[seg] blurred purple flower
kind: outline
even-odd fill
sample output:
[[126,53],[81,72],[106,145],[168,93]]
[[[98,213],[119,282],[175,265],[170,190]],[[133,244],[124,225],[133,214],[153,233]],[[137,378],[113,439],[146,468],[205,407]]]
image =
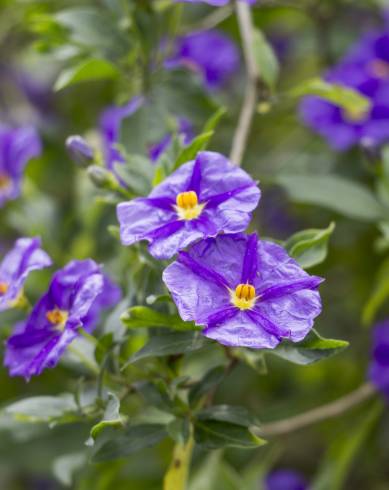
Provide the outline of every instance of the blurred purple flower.
[[251,213],[257,206],[260,196],[260,192],[256,184],[246,172],[234,165],[222,155],[214,152],[199,152],[195,160],[183,165],[157,186],[153,190],[148,197],[132,199],[132,201],[120,203],[116,209],[120,226],[121,241],[126,246],[142,240],[149,241],[149,251],[156,259],[168,259],[195,241],[222,233],[234,233],[246,230],[251,218]]
[[66,146],[70,155],[75,162],[82,166],[87,166],[94,161],[94,153],[93,149],[86,140],[82,137],[78,135],[71,135],[66,140]]
[[216,30],[208,30],[191,33],[177,39],[174,56],[164,62],[167,69],[174,69],[178,67],[186,67],[198,73],[202,76],[205,86],[211,90],[220,88],[226,84],[238,71],[240,62],[240,57],[238,49],[232,40],[224,34]]
[[10,376],[24,376],[27,381],[34,375],[38,375],[46,368],[55,366],[65,349],[78,335],[78,329],[82,327],[89,332],[93,330],[103,309],[115,305],[120,299],[121,294],[119,288],[103,275],[100,267],[91,259],[80,261],[72,261],[65,267],[54,274],[48,290],[34,307],[26,323],[17,325],[13,334],[8,340],[6,346],[5,365],[9,368]]
[[389,140],[389,34],[369,34],[354,46],[341,62],[326,74],[325,79],[330,82],[350,87],[360,92],[371,100],[371,109],[365,113],[357,112],[348,112],[341,108],[318,97],[310,96],[305,98],[300,107],[300,112],[303,122],[318,132],[335,150],[345,150],[354,145],[359,144],[369,147],[377,146]]
[[19,196],[20,192],[20,185],[24,169],[28,161],[41,153],[41,144],[40,139],[36,131],[33,127],[29,126],[14,128],[0,124],[0,208],[8,200],[12,200]]
[[373,384],[382,392],[385,397],[389,400],[389,320],[385,320],[375,326],[373,334],[373,347],[372,358],[369,370],[369,377]]
[[204,240],[191,247],[188,252],[180,252],[178,259],[166,268],[163,274],[163,280],[170,292],[183,320],[194,321],[197,325],[204,326],[203,335],[228,346],[241,346],[253,348],[275,348],[283,338],[296,342],[301,341],[311,329],[315,318],[321,311],[320,295],[317,289],[323,279],[306,273],[286,252],[282,247],[274,243],[259,240],[256,234],[248,235],[236,234],[234,235],[220,235],[216,238]]
[[22,292],[23,286],[30,272],[34,270],[38,270],[50,266],[52,262],[49,256],[41,248],[41,242],[40,238],[21,238],[16,241],[14,246],[4,257],[0,265],[0,311],[10,308],[15,305]]
[[265,483],[265,490],[306,490],[308,487],[306,482],[304,478],[297,472],[293,470],[284,469],[280,469],[270,473],[266,478]]

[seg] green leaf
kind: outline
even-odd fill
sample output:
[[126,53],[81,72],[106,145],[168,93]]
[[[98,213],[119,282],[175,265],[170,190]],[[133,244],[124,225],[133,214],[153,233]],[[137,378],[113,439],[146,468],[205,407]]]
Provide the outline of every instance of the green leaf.
[[274,177],[274,182],[284,187],[292,201],[303,203],[318,205],[352,218],[364,221],[376,221],[380,219],[384,216],[384,210],[373,194],[367,188],[360,184],[334,175],[311,175],[279,174]]
[[110,13],[101,9],[90,7],[75,7],[60,11],[53,16],[55,22],[69,31],[69,40],[77,46],[84,46],[100,52],[106,56],[118,58],[118,57],[127,55],[129,48],[128,36],[121,33],[117,25],[117,19]]
[[133,363],[142,359],[153,357],[159,357],[169,355],[173,355],[185,353],[200,349],[205,345],[205,338],[197,332],[179,332],[177,333],[171,333],[153,336],[145,346],[133,355],[129,362],[129,363]]
[[65,394],[57,396],[38,396],[24,399],[9,405],[4,409],[5,413],[10,414],[18,420],[25,422],[31,422],[35,423],[40,422],[61,422],[74,420],[78,414],[78,408],[72,394]]
[[264,35],[257,27],[254,31],[253,41],[254,45],[253,48],[255,57],[261,78],[264,80],[269,87],[273,88],[279,75],[279,65],[278,60],[271,45],[269,44]]
[[97,363],[100,364],[102,363],[106,355],[112,347],[114,345],[114,341],[113,334],[112,332],[106,334],[99,338],[97,344],[95,348],[94,355],[95,358]]
[[113,64],[103,59],[90,59],[70,68],[63,70],[58,77],[54,85],[54,90],[59,91],[68,86],[87,81],[94,81],[104,79],[112,79],[119,76],[119,72]]
[[137,195],[146,195],[150,192],[152,179],[153,179],[154,169],[150,161],[146,158],[140,155],[132,155],[128,154],[122,145],[117,145],[118,149],[125,158],[125,163],[115,163],[114,168],[115,172],[131,191],[132,191]]
[[263,350],[255,350],[247,348],[235,348],[234,351],[234,356],[240,360],[252,369],[258,374],[262,375],[267,374],[267,368],[265,356]]
[[246,408],[241,406],[221,405],[215,405],[198,412],[197,416],[198,420],[210,420],[227,422],[244,427],[258,426],[258,422],[256,418],[252,416]]
[[98,423],[93,426],[90,432],[91,439],[90,442],[93,446],[93,442],[106,427],[117,427],[123,425],[123,420],[119,412],[120,408],[120,401],[114,393],[108,393],[108,400],[106,405],[103,419]]
[[220,107],[206,122],[201,133],[204,134],[215,130],[221,119],[226,113],[226,108],[224,107]]
[[[212,452],[207,454],[200,466],[196,468],[193,476],[190,481],[189,490],[213,490],[217,489],[228,490],[248,490],[238,473],[222,459],[223,452],[221,450]],[[260,488],[256,486],[256,490]]]
[[158,312],[150,308],[143,306],[134,306],[124,313],[121,317],[122,323],[128,328],[145,328],[158,327],[169,328],[173,330],[185,331],[192,330],[201,330],[201,327],[195,326],[193,322],[185,322],[177,315],[170,315]]
[[366,97],[359,92],[349,87],[330,83],[318,78],[313,78],[302,83],[290,92],[292,96],[297,97],[308,95],[316,95],[344,109],[352,115],[362,115],[370,109],[371,104],[370,99]]
[[278,347],[272,350],[267,350],[266,352],[299,365],[308,365],[330,357],[344,350],[349,344],[347,341],[331,339],[325,339],[313,330],[301,343],[295,343],[287,341],[282,342]]
[[176,169],[184,163],[193,160],[196,156],[199,151],[205,150],[210,140],[214,133],[213,129],[212,131],[208,131],[197,136],[191,141],[191,143],[184,148],[182,150],[178,156],[176,161],[174,165],[174,169]]
[[214,449],[226,447],[233,447],[245,449],[254,449],[266,443],[267,442],[253,434],[248,428],[241,425],[221,421],[211,420],[197,420],[195,423],[195,432],[194,434],[196,442],[207,449]]
[[380,401],[372,405],[366,413],[352,424],[352,429],[349,427],[347,431],[342,434],[338,434],[332,446],[331,445],[319,472],[311,487],[312,490],[340,490],[346,488],[345,483],[347,476],[350,471],[351,466],[358,453],[362,448],[367,438],[374,427],[384,408],[383,403]]
[[86,456],[83,452],[74,453],[68,454],[63,455],[54,460],[53,467],[53,472],[55,477],[65,486],[71,486],[73,481],[74,474],[86,464]]
[[167,425],[167,430],[170,437],[177,443],[183,445],[189,440],[190,434],[190,422],[188,418],[177,417]]
[[135,452],[148,447],[152,447],[166,437],[167,433],[164,425],[156,424],[143,424],[130,427],[123,433],[118,434],[117,436],[103,443],[102,445],[95,453],[92,457],[92,461],[96,463],[125,457]]
[[368,300],[363,309],[362,316],[362,321],[365,325],[369,325],[373,322],[380,307],[386,302],[389,297],[389,259],[386,259],[381,265],[378,272],[376,280],[373,283],[372,291],[370,296]]
[[285,243],[285,247],[291,257],[293,257],[302,267],[306,269],[322,263],[325,259],[327,255],[328,241],[335,228],[335,223],[332,222],[326,229],[309,229],[298,232],[291,236]]
[[201,380],[197,383],[193,385],[189,392],[188,396],[189,404],[193,405],[197,404],[203,396],[210,392],[213,389],[221,382],[224,376],[225,370],[224,366],[217,366],[208,371]]

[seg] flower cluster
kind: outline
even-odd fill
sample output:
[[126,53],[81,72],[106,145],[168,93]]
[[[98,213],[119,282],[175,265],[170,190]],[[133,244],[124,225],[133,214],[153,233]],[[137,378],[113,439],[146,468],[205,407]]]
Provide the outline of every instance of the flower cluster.
[[163,271],[163,280],[172,295],[181,317],[186,321],[194,321],[196,325],[202,326],[204,335],[225,345],[258,348],[274,348],[283,338],[296,342],[303,339],[311,329],[315,318],[321,311],[320,297],[317,289],[322,279],[308,274],[277,244],[259,240],[256,234],[246,235],[242,234],[249,224],[252,212],[257,205],[260,197],[259,188],[246,172],[229,162],[223,155],[212,152],[200,152],[194,160],[183,165],[153,190],[149,196],[118,204],[117,210],[122,243],[127,246],[144,239],[149,242],[149,251],[156,259],[166,259],[178,254],[178,258]]
[[[25,321],[16,325],[15,330],[6,344],[5,364],[12,376],[23,376],[28,380],[33,376],[41,373],[45,368],[55,366],[64,350],[78,335],[81,327],[90,333],[96,325],[102,310],[116,304],[120,299],[121,294],[119,288],[111,282],[109,278],[102,273],[101,268],[91,259],[81,261],[72,261],[66,266],[54,274],[47,292],[38,301]],[[51,266],[51,260],[41,248],[39,238],[21,238],[4,258],[0,266],[0,310],[16,306],[23,294],[23,286],[29,272]]]
[[369,111],[347,111],[318,97],[310,96],[303,100],[300,110],[303,121],[325,138],[334,149],[345,150],[356,144],[372,147],[378,146],[389,140],[389,33],[373,33],[367,35],[360,40],[340,62],[325,75],[325,79],[329,82],[339,84],[356,90],[369,99],[371,105]]

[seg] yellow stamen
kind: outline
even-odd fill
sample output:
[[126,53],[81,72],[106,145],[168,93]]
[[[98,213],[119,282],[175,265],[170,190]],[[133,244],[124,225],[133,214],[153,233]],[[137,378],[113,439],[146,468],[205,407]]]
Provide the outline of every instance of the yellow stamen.
[[389,63],[383,60],[379,59],[375,59],[369,63],[369,68],[371,73],[378,78],[383,79],[389,79]]
[[198,197],[196,191],[188,191],[179,193],[176,198],[176,204],[175,208],[180,220],[192,220],[197,218],[201,213],[205,205],[206,204],[198,204]]
[[364,111],[359,110],[361,109],[343,109],[343,115],[346,120],[352,123],[354,123],[361,122],[367,118],[369,112],[364,110]]
[[54,308],[54,309],[47,312],[46,315],[47,320],[58,328],[61,329],[64,327],[68,318],[68,312],[63,310],[61,310],[58,308]]
[[231,301],[233,305],[242,310],[251,309],[254,305],[257,299],[256,294],[255,287],[249,284],[240,284],[236,287],[235,291],[231,291]]
[[10,185],[11,180],[10,179],[5,173],[1,173],[0,171],[0,190],[8,188]]
[[7,292],[9,287],[7,283],[3,282],[0,282],[0,296],[3,295],[5,295]]

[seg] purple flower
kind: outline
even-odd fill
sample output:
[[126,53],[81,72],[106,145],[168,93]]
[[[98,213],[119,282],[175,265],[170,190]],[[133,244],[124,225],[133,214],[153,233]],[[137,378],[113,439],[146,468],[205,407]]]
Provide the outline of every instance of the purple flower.
[[38,270],[50,266],[52,262],[49,256],[41,248],[41,242],[39,238],[21,238],[16,241],[14,246],[5,256],[0,264],[0,312],[14,306],[22,292],[23,286],[30,272],[34,270]]
[[389,401],[389,320],[386,320],[375,326],[373,336],[373,346],[372,359],[369,370],[369,377],[372,382],[383,394]]
[[216,30],[206,30],[192,33],[177,39],[175,52],[172,58],[166,60],[165,65],[166,69],[173,69],[179,67],[186,67],[196,72],[200,73],[207,88],[212,89],[220,88],[227,83],[238,70],[240,57],[238,49],[232,40],[222,33]]
[[325,79],[330,82],[353,88],[369,98],[371,102],[371,107],[367,112],[353,111],[347,111],[318,97],[309,96],[304,99],[300,108],[300,112],[303,122],[312,128],[325,138],[332,147],[337,150],[345,150],[356,144],[372,147],[380,145],[389,139],[389,34],[379,35],[367,35],[354,47],[350,51],[339,64],[326,74]]
[[297,472],[293,470],[284,469],[280,469],[272,472],[266,477],[265,484],[265,490],[305,490],[308,488],[305,479]]
[[78,135],[71,135],[66,140],[66,146],[73,160],[77,163],[82,166],[88,166],[94,159],[94,152],[92,148],[85,139]]
[[212,152],[199,152],[195,160],[183,165],[160,184],[145,198],[138,198],[128,202],[120,203],[116,209],[120,225],[121,241],[126,246],[142,240],[149,241],[149,251],[155,258],[162,259],[171,258],[180,250],[200,239],[215,236],[219,233],[237,233],[246,229],[251,218],[251,213],[257,205],[260,197],[260,192],[256,184],[247,173],[227,160],[223,155]]
[[17,326],[13,335],[8,339],[6,347],[5,364],[9,369],[11,376],[24,376],[27,381],[34,375],[38,375],[46,368],[55,366],[66,348],[78,335],[78,329],[81,327],[90,332],[94,329],[102,310],[118,302],[120,298],[120,291],[108,278],[104,276],[100,267],[91,259],[80,261],[72,261],[65,267],[54,274],[48,290],[34,307],[26,323]]
[[14,128],[2,125],[0,125],[0,207],[8,200],[15,199],[20,193],[20,185],[24,169],[28,161],[41,153],[41,143],[39,137],[34,128],[29,126]]
[[196,325],[204,326],[203,335],[228,346],[242,346],[254,348],[274,348],[283,338],[296,342],[301,341],[311,329],[315,318],[321,311],[321,302],[317,288],[323,279],[306,273],[286,252],[282,247],[274,243],[259,240],[256,234],[247,235],[238,234],[234,235],[221,235],[216,238],[204,240],[196,244],[187,252],[180,252],[178,259],[166,268],[163,274],[163,280],[172,295],[182,319],[186,321],[194,321]]

